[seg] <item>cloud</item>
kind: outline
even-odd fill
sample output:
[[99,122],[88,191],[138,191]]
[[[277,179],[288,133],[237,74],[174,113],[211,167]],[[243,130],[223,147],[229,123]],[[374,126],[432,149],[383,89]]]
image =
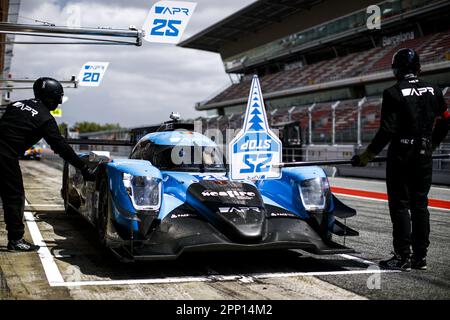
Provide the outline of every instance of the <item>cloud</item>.
[[[73,74],[77,75],[81,66],[88,61],[109,61],[110,65],[101,86],[97,88],[66,89],[66,94],[70,99],[63,107],[63,117],[59,120],[72,124],[78,121],[113,122],[128,127],[153,124],[167,120],[171,111],[180,112],[184,118],[193,118],[204,114],[194,110],[195,103],[204,100],[230,83],[224,71],[220,56],[217,54],[165,45],[145,43],[142,47],[127,46],[61,45],[15,45],[12,66],[13,76],[35,78],[42,76],[50,76],[65,80]],[[81,13],[81,22],[83,26],[108,26],[116,28],[126,28],[130,25],[141,26],[148,12],[150,6],[149,1],[135,0],[126,2],[115,0],[104,1],[94,0],[63,1],[49,0],[38,1],[22,0],[19,23],[31,23],[30,18],[51,22],[60,25],[65,25],[69,16],[67,8],[77,5]],[[184,38],[196,33],[231,14],[254,0],[231,0],[227,1],[211,0],[198,1],[198,5]],[[12,99],[21,99],[29,97],[32,92],[15,91]],[[17,37],[16,40],[30,40],[30,37]]]

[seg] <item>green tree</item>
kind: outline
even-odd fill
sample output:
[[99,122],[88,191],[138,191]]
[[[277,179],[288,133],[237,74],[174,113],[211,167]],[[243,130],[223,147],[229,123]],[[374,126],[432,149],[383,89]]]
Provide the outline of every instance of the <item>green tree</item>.
[[70,130],[77,131],[80,133],[84,133],[102,131],[121,129],[121,127],[118,123],[114,124],[108,123],[104,124],[100,124],[93,122],[88,122],[84,121],[86,122],[77,122]]
[[62,123],[61,123],[58,125],[60,133],[63,135],[65,134],[65,131],[67,127],[68,129],[68,124],[64,122]]

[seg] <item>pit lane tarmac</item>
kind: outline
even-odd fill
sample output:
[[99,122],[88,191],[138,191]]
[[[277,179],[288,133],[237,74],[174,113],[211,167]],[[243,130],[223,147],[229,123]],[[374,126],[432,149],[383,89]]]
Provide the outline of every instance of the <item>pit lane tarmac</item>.
[[[432,209],[432,244],[429,261],[431,270],[426,272],[394,273],[379,270],[374,263],[389,254],[390,242],[390,227],[386,203],[342,196],[342,200],[358,210],[358,216],[348,221],[351,227],[360,230],[361,236],[357,238],[347,238],[347,244],[362,252],[354,255],[315,256],[299,251],[285,251],[193,254],[185,255],[176,261],[123,264],[113,258],[99,246],[94,229],[80,217],[67,215],[62,210],[62,201],[59,196],[61,175],[59,171],[39,162],[27,161],[21,163],[29,206],[26,213],[27,237],[44,247],[37,253],[8,253],[5,248],[6,238],[3,221],[0,226],[0,297],[8,299],[246,299],[351,299],[378,298],[450,298],[450,292],[448,247],[449,235],[448,211]],[[444,197],[448,190],[443,189]],[[335,180],[337,185],[343,181]]]

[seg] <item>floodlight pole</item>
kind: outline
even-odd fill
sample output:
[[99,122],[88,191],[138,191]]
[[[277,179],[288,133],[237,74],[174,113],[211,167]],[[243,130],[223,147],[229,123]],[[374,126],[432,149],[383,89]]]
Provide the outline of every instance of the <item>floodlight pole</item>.
[[308,108],[308,116],[309,136],[309,145],[312,145],[312,112],[316,105],[316,103],[314,103],[309,107]]
[[276,109],[270,112],[270,122],[272,126],[274,123],[273,118],[278,111],[278,108],[276,108]]
[[297,106],[292,106],[288,111],[288,117],[289,121],[292,121],[292,114],[296,107]]
[[340,103],[340,101],[336,101],[331,107],[332,113],[332,145],[333,145],[337,144],[335,143],[336,137],[335,139],[336,133],[336,109]]
[[362,146],[362,134],[361,130],[362,130],[361,126],[362,108],[367,99],[368,98],[364,97],[358,102],[357,113],[357,146],[360,147]]
[[234,116],[236,114],[232,113],[231,113],[228,118],[228,128],[232,127],[231,126],[231,123],[230,122]]

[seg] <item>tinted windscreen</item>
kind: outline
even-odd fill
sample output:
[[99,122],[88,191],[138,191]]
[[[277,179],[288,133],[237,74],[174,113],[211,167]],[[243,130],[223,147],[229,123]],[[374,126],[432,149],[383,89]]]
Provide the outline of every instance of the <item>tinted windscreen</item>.
[[225,171],[225,167],[223,161],[223,153],[216,147],[190,146],[154,145],[150,148],[148,148],[144,155],[144,159],[150,161],[155,166],[162,170],[183,171]]

